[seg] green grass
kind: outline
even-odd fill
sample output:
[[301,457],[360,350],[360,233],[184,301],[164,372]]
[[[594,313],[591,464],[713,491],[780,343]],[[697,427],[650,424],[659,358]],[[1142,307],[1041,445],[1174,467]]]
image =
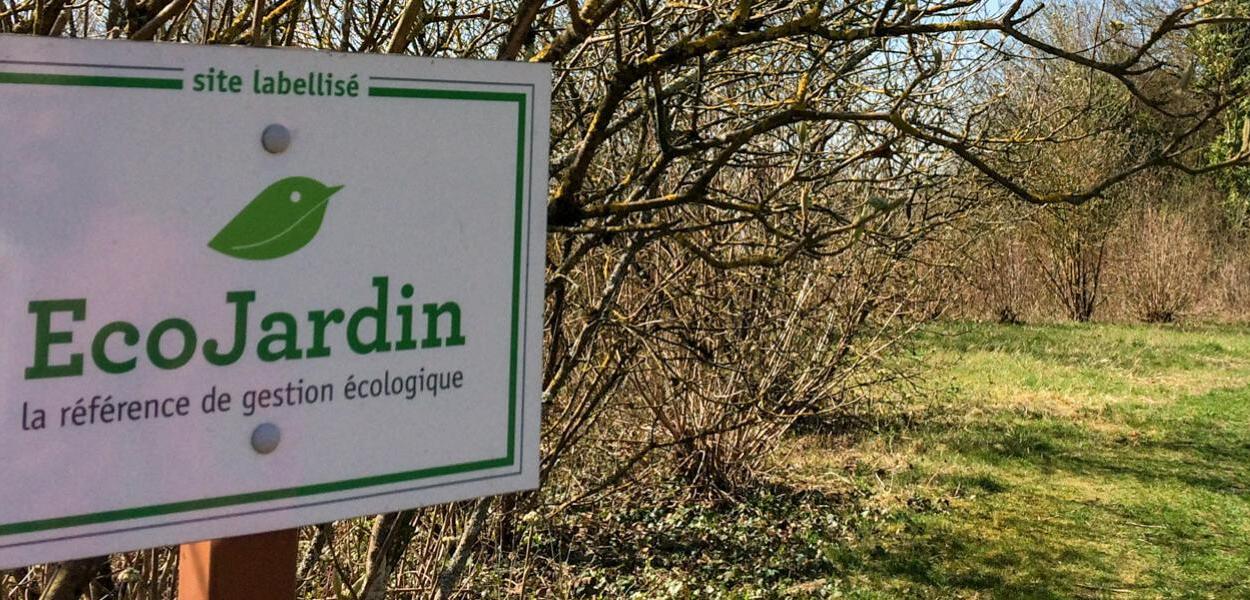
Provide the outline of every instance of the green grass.
[[883,518],[860,521],[849,540],[839,545],[834,582],[851,597],[1083,598],[1250,598],[1250,331],[1228,328],[1156,328],[1103,325],[1018,327],[949,324],[923,336],[920,359],[936,369],[929,375],[938,390],[900,410],[919,415],[910,427],[886,428],[845,448],[802,439],[790,456],[806,481],[840,480],[865,492],[864,503],[881,508]]

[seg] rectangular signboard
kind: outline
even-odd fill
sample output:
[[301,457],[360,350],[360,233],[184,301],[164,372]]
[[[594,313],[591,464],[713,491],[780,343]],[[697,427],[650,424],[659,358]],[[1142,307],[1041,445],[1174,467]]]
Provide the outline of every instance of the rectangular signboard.
[[277,529],[536,487],[538,480],[539,381],[550,69],[546,66],[385,56],[0,36],[0,568]]

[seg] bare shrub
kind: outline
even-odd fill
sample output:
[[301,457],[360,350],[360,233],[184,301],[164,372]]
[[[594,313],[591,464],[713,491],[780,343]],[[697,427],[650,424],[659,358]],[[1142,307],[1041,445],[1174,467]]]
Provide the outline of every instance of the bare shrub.
[[961,272],[964,276],[963,281],[956,284],[964,288],[965,305],[962,310],[975,318],[989,318],[1001,324],[1021,324],[1034,312],[1041,287],[1036,263],[1027,230],[1019,224],[995,224],[978,233],[976,241],[963,260]]
[[[579,332],[571,339],[554,331],[548,343],[570,355],[600,356],[590,363],[556,362],[547,389],[563,392],[547,413],[548,445],[543,458],[553,482],[563,489],[559,506],[584,504],[639,480],[641,467],[649,465],[680,478],[690,489],[731,493],[753,481],[754,470],[796,420],[836,411],[847,403],[864,401],[863,391],[894,376],[882,366],[889,348],[917,322],[934,316],[941,300],[927,293],[936,269],[910,257],[923,242],[926,223],[961,210],[962,202],[947,202],[947,210],[932,209],[929,217],[890,215],[876,229],[899,236],[870,235],[828,257],[798,257],[776,265],[743,266],[728,270],[685,245],[636,238],[604,248],[596,266],[572,279],[603,283],[575,288],[557,281],[554,300],[565,316],[564,330]],[[751,251],[740,247],[715,260],[740,260]],[[615,289],[610,310],[604,312],[600,290]],[[593,342],[584,333],[597,327]]]
[[648,409],[672,446],[672,453],[683,479],[692,486],[729,491],[753,481],[752,474],[796,420],[835,412],[866,397],[855,392],[888,380],[892,373],[881,364],[888,348],[916,321],[900,317],[910,297],[893,295],[890,286],[906,262],[880,256],[870,249],[859,249],[825,264],[799,264],[792,269],[737,274],[727,278],[701,267],[697,292],[677,300],[668,308],[674,323],[698,323],[698,335],[676,335],[665,348],[653,348],[651,368],[637,371],[639,390],[648,390]]
[[1227,322],[1250,322],[1250,241],[1239,235],[1230,235],[1226,233],[1213,239],[1206,284],[1193,307],[1193,312],[1205,319]]
[[1152,207],[1141,212],[1129,226],[1130,233],[1120,276],[1125,280],[1123,285],[1124,293],[1135,316],[1143,321],[1153,323],[1173,323],[1193,307],[1200,298],[1212,270],[1212,248],[1210,232],[1200,218],[1193,214]]
[[1039,243],[1036,254],[1038,267],[1043,275],[1046,288],[1072,321],[1089,322],[1102,299],[1104,270],[1107,260],[1109,238],[1117,222],[1109,211],[1098,205],[1106,203],[1102,200],[1079,207],[1052,206],[1040,213],[1034,224]]

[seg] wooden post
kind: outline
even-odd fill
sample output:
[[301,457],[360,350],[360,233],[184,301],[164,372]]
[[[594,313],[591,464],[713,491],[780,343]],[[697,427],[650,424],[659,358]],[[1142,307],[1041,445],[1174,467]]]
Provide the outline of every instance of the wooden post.
[[298,529],[289,529],[275,532],[185,544],[180,547],[179,580],[178,600],[295,600],[296,587]]

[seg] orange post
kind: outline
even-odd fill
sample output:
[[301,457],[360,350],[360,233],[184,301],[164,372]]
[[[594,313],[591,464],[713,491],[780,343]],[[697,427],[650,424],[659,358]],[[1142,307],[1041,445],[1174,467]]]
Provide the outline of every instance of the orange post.
[[294,600],[296,589],[298,530],[292,529],[282,531],[184,544],[180,548],[179,585],[178,600]]

